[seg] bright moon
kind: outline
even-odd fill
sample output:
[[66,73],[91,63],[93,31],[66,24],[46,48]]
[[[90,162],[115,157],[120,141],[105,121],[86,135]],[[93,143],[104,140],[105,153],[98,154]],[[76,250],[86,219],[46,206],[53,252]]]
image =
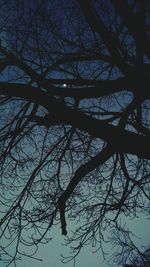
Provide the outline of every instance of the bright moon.
[[67,84],[63,84],[63,87],[67,87]]

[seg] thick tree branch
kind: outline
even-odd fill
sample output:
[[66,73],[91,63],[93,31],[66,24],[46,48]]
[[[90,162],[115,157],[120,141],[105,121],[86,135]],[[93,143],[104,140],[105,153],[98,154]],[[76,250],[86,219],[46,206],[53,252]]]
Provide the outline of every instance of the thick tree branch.
[[66,203],[70,196],[73,192],[76,187],[82,179],[87,174],[93,170],[98,166],[102,164],[107,160],[113,155],[113,150],[112,152],[111,147],[108,146],[105,148],[99,153],[94,157],[86,163],[80,166],[76,171],[73,177],[67,187],[65,191],[59,199],[59,205],[61,220],[62,234],[66,235],[67,233],[66,228],[66,224],[65,213]]
[[125,63],[125,61],[121,56],[117,48],[118,46],[118,45],[115,40],[110,33],[107,28],[104,24],[101,19],[96,16],[94,8],[92,5],[91,0],[87,0],[86,2],[83,0],[78,0],[78,1],[87,21],[91,27],[95,31],[99,33],[103,39],[113,60],[115,63],[124,74],[129,74],[131,69],[129,65]]
[[131,8],[127,3],[127,1],[121,1],[121,2],[117,0],[112,0],[112,2],[115,8],[124,21],[128,28],[130,32],[136,41],[136,42],[141,43],[142,41],[142,46],[143,46],[148,57],[150,58],[150,41],[147,36],[145,32],[143,31],[142,22],[139,18],[141,17],[134,13],[133,12]]
[[[109,94],[120,91],[121,90],[121,86],[129,87],[133,88],[132,83],[125,79],[118,79],[115,84],[113,81],[99,81],[98,83],[98,87],[95,86],[91,88],[86,88],[82,89],[77,88],[71,89],[73,88],[67,88],[69,89],[55,87],[55,86],[51,84],[57,83],[55,79],[50,79],[48,80],[43,77],[35,71],[29,66],[24,62],[11,53],[8,53],[5,49],[1,48],[0,49],[0,50],[8,59],[11,63],[13,65],[17,66],[27,74],[28,74],[31,79],[36,82],[40,86],[46,89],[50,94],[54,95],[65,96],[69,96],[81,98],[88,98],[101,96]],[[94,81],[93,84],[97,83],[98,82]],[[81,82],[81,86],[83,84],[82,80]],[[110,86],[111,87],[113,88],[111,90]],[[101,87],[101,89],[98,88]],[[66,82],[67,84],[67,79]],[[125,89],[127,88],[122,88]],[[92,88],[92,93],[91,91]]]
[[[53,85],[57,83],[57,79],[46,79],[39,74],[24,62],[11,53],[9,53],[2,48],[0,48],[0,51],[7,57],[10,62],[10,64],[13,64],[17,66],[27,74],[28,74],[30,78],[34,81],[40,86],[46,89],[49,93],[49,94],[54,95],[76,97],[80,99],[85,98],[89,98],[100,97],[118,92],[124,90],[130,91],[134,93],[138,94],[139,82],[137,78],[136,71],[135,69],[133,72],[133,68],[127,77],[122,78],[114,80],[98,81],[87,81],[86,79],[85,85],[94,85],[90,87],[80,88],[59,88]],[[149,89],[150,80],[147,74],[147,72],[140,83],[140,84],[143,88],[142,93],[142,97],[143,99],[148,98],[150,98],[150,94]],[[76,79],[74,83],[80,85],[78,84],[83,85],[83,81],[81,80],[76,81]],[[5,83],[1,83],[2,86],[5,86]],[[58,79],[58,83],[60,83],[60,79]],[[64,80],[62,80],[62,85],[64,82]],[[67,84],[67,80],[65,80],[66,85]],[[146,70],[146,65],[145,67],[145,72]],[[72,85],[72,80],[71,83]]]
[[[66,88],[57,88],[59,87],[53,88],[54,87],[49,84],[49,88],[48,93],[52,95],[56,95],[66,97],[72,97],[80,99],[85,98],[93,98],[100,97],[119,92],[124,90],[134,92],[134,90],[135,86],[131,82],[124,78],[108,81],[92,81],[88,80],[86,81],[87,85],[85,85],[85,87],[70,88],[64,87]],[[0,82],[0,92],[1,94],[7,92],[7,88],[10,86],[12,90],[20,87],[20,90],[33,90],[34,87],[29,86],[29,85],[13,83],[9,84],[5,82]],[[61,83],[66,82],[68,81],[66,80],[62,80]],[[80,81],[77,81],[77,84],[80,84]],[[81,82],[81,86],[83,84],[82,80]],[[58,80],[54,80],[55,83]],[[58,82],[60,82],[59,79]]]
[[37,88],[30,87],[27,85],[22,85],[22,86],[15,84],[15,86],[7,84],[7,85],[2,83],[0,87],[0,94],[7,95],[11,97],[16,96],[30,101],[38,104],[42,106],[47,109],[50,114],[44,121],[43,124],[48,127],[52,124],[59,124],[63,123],[67,125],[67,124],[79,129],[82,131],[88,132],[92,137],[96,137],[101,138],[113,146],[115,152],[122,152],[136,155],[142,158],[150,158],[150,153],[149,149],[150,145],[150,138],[128,131],[99,120],[86,115],[82,112],[71,108],[67,106],[54,97],[48,95],[48,93],[41,90]]

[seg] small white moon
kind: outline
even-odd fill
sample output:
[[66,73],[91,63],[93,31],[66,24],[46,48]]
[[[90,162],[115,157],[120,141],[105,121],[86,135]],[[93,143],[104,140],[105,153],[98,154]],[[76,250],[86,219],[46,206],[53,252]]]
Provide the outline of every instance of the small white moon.
[[63,87],[67,87],[67,84],[63,84]]

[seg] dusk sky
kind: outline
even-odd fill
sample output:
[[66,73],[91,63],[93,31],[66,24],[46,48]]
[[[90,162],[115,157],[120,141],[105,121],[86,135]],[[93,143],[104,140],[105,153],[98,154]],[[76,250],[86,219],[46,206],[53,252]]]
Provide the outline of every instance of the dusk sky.
[[[55,227],[56,230],[53,229],[51,235],[53,240],[51,240],[47,245],[41,245],[36,255],[38,259],[39,257],[43,261],[34,260],[27,258],[22,258],[22,261],[18,261],[18,267],[32,267],[30,266],[37,267],[81,267],[85,266],[90,267],[113,267],[112,263],[109,265],[108,261],[109,257],[106,256],[106,260],[104,260],[100,250],[94,253],[95,248],[91,248],[90,245],[83,248],[83,249],[77,257],[75,261],[75,266],[73,261],[65,264],[61,262],[61,253],[65,256],[69,256],[69,247],[64,247],[64,238],[61,234],[59,227]],[[139,218],[133,220],[128,223],[129,227],[138,238],[135,238],[137,244],[140,249],[141,244],[145,245],[149,245],[150,236],[149,225],[149,221],[146,220],[146,218],[140,218],[140,215]],[[113,251],[111,246],[107,244],[104,244],[104,251],[111,256]],[[3,267],[3,264],[1,262],[0,267]],[[12,263],[9,267],[13,267]],[[70,226],[69,228],[70,232],[71,230]],[[107,236],[107,231],[106,234]]]
[[[41,246],[38,253],[37,252],[37,256],[43,258],[42,262],[29,259],[25,259],[21,262],[20,262],[18,266],[21,267],[27,267],[31,266],[35,267],[84,267],[82,266],[93,267],[106,267],[113,266],[108,264],[107,260],[104,260],[102,255],[100,251],[98,251],[94,253],[95,248],[91,248],[91,246],[90,245],[83,248],[83,249],[77,257],[76,260],[76,265],[74,266],[74,262],[73,261],[65,264],[61,262],[61,254],[64,254],[64,256],[69,256],[68,251],[69,253],[69,247],[66,248],[66,247],[62,245],[64,242],[60,232],[53,230],[52,233],[53,239],[49,244]],[[149,221],[146,220],[146,218],[140,218],[140,216],[136,219],[132,221],[128,224],[130,228],[136,236],[137,234],[136,244],[140,246],[141,244],[145,245],[149,245],[150,235],[149,226]],[[112,252],[112,247],[105,243],[104,247],[105,251],[111,256]]]
[[[42,0],[0,0],[0,186],[0,209],[1,215],[0,227],[2,240],[0,246],[0,267],[38,267],[123,267],[126,263],[135,264],[136,259],[143,261],[138,267],[146,267],[149,250],[150,232],[149,216],[150,138],[150,96],[149,92],[150,84],[150,8],[148,1],[136,0],[126,0],[122,1],[112,0]],[[66,258],[71,255],[71,247],[75,246],[79,253],[74,260],[63,264],[61,254]],[[114,262],[112,257],[114,252],[118,252],[118,261]],[[115,240],[119,243],[118,247],[112,247]],[[68,246],[64,245],[67,238],[71,241]],[[105,254],[104,260],[101,249],[97,246],[102,247]],[[28,256],[32,256],[41,260],[35,260]],[[123,253],[120,257],[119,252],[122,248]],[[16,260],[21,255],[21,260]],[[131,231],[133,235],[130,240]],[[47,242],[49,238],[53,239]]]

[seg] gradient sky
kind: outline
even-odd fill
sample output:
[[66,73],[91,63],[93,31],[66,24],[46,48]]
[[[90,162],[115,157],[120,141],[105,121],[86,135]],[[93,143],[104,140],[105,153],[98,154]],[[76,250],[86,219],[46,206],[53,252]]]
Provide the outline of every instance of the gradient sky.
[[[59,229],[53,231],[53,239],[49,244],[45,245],[39,249],[39,254],[38,252],[39,257],[43,258],[43,262],[39,262],[31,260],[26,260],[19,264],[19,267],[26,267],[30,266],[37,267],[74,267],[74,266],[73,262],[68,262],[70,263],[66,264],[61,263],[60,258],[61,253],[65,253],[63,254],[67,256],[69,251],[69,248],[67,248],[62,245],[63,243],[63,238],[61,235],[61,230],[59,233]],[[90,267],[101,267],[101,266],[105,267],[109,266],[107,262],[103,260],[103,258],[100,252],[100,251],[93,253],[91,252],[95,250],[89,246],[86,246],[77,258],[75,267],[81,267],[85,266]],[[132,229],[134,234],[141,238],[142,239],[137,239],[137,244],[142,244],[144,245],[149,244],[150,237],[149,224],[148,220],[140,218],[138,218],[133,220],[128,223],[128,224],[131,230]],[[106,249],[111,255],[112,250],[108,249],[108,245],[106,245]]]
[[[20,267],[76,267],[84,267],[82,266],[91,267],[107,267],[109,266],[107,262],[103,260],[103,258],[101,252],[99,251],[95,253],[91,252],[95,250],[95,248],[91,248],[91,246],[87,246],[83,249],[79,255],[76,260],[75,266],[73,261],[66,264],[61,263],[61,254],[64,254],[64,256],[69,256],[69,247],[67,247],[63,245],[64,241],[64,237],[61,235],[61,231],[59,227],[55,227],[52,231],[51,235],[53,239],[52,241],[45,245],[41,245],[38,252],[35,256],[39,257],[37,258],[42,258],[42,262],[30,259],[31,258],[24,257],[22,261],[18,262],[17,266]],[[137,237],[141,238],[142,239],[137,239],[137,244],[145,245],[149,244],[150,236],[149,225],[149,221],[144,218],[144,216],[140,217],[128,222],[129,227]],[[106,245],[106,251],[110,253],[110,255],[112,254],[112,250]],[[71,226],[69,227],[68,228],[68,235],[71,230]],[[6,266],[2,263],[0,263],[0,267]],[[11,264],[10,267],[14,266],[15,265]]]
[[[52,231],[51,235],[54,239],[49,243],[45,245],[41,245],[38,252],[36,256],[43,259],[42,262],[40,261],[33,260],[29,258],[25,258],[16,265],[19,267],[70,267],[81,267],[85,266],[90,267],[109,267],[107,261],[104,261],[100,251],[93,253],[94,249],[89,246],[87,246],[84,248],[76,259],[76,265],[74,266],[74,262],[73,261],[66,264],[61,263],[61,256],[62,252],[65,256],[69,256],[69,248],[68,248],[63,245],[64,241],[64,237],[60,235],[62,234],[58,226],[57,228]],[[128,225],[133,232],[133,233],[139,237],[141,237],[136,240],[136,244],[142,245],[148,245],[150,240],[149,221],[144,218],[138,218],[128,222]],[[107,247],[109,246],[107,244],[105,248],[107,250],[106,251],[110,253],[111,256],[112,253],[112,249]],[[4,267],[4,266],[1,262],[0,267]],[[71,231],[71,226],[69,230],[68,228],[68,232]],[[9,266],[13,267],[14,265]]]

